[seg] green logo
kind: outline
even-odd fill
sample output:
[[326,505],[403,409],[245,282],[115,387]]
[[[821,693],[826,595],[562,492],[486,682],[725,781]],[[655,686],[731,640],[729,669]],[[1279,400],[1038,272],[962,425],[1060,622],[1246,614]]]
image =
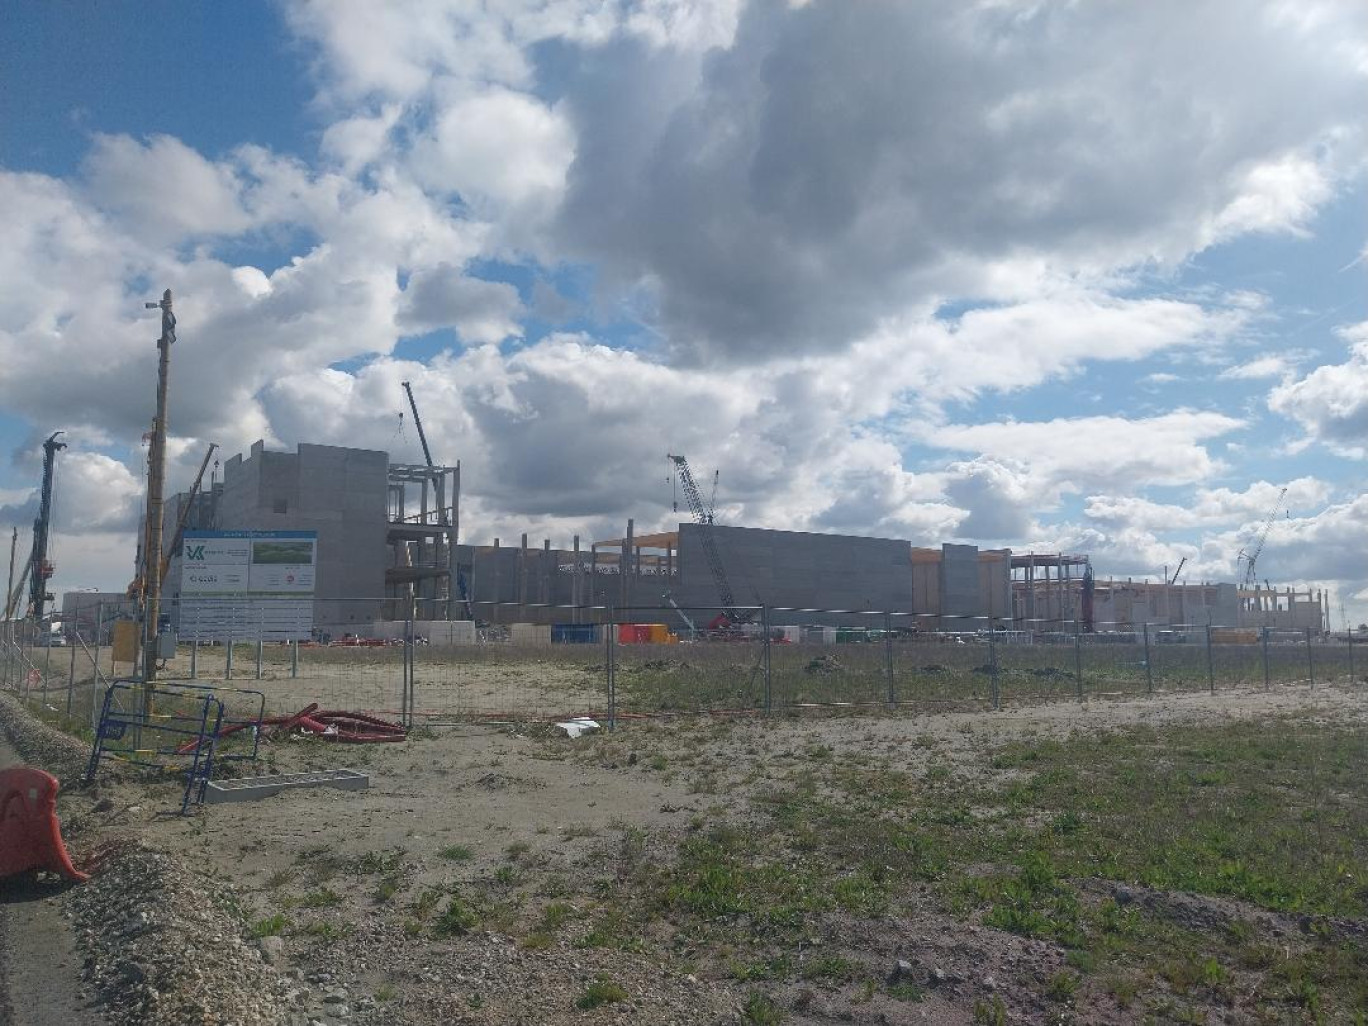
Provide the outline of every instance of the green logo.
[[197,545],[186,545],[186,556],[187,560],[202,561],[205,557],[206,544],[201,544]]

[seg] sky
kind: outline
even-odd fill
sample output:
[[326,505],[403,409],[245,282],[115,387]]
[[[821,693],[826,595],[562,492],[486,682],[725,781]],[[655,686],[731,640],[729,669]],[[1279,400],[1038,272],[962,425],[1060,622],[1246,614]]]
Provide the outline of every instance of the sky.
[[168,485],[185,490],[209,442],[223,454],[309,442],[385,449],[401,463],[422,459],[400,383],[410,380],[437,461],[462,464],[462,540],[612,538],[678,523],[666,453],[684,453],[705,482],[717,471],[719,523],[1090,554],[1099,576],[1234,581],[1271,512],[1258,578],[1332,592],[1332,625],[1368,620],[1368,6],[1356,0],[1158,0],[1142,4],[976,0],[467,0],[16,3],[0,28],[0,530],[19,526],[23,552],[37,507],[42,438],[64,429],[53,531],[54,589],[122,590],[131,577],[155,396],[158,314],[143,305],[172,288],[179,325],[172,356]]

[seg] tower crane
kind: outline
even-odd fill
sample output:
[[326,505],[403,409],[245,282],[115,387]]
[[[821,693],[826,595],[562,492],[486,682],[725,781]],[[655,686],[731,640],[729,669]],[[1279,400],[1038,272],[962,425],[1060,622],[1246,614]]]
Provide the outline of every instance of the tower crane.
[[1256,565],[1275,519],[1280,510],[1288,489],[1283,487],[1277,501],[1267,515],[1258,533],[1251,551],[1240,550],[1236,560],[1243,559],[1245,563],[1245,571],[1243,586],[1247,591],[1257,589]]
[[686,457],[669,453],[668,458],[674,463],[689,507],[699,527],[704,552],[719,598],[722,612],[709,626],[715,628],[721,628],[750,621],[754,615],[753,611],[738,609],[714,535],[712,514],[704,504]]
[[1187,556],[1183,556],[1180,561],[1172,576],[1167,582],[1171,586],[1176,584],[1180,574],[1187,560]]

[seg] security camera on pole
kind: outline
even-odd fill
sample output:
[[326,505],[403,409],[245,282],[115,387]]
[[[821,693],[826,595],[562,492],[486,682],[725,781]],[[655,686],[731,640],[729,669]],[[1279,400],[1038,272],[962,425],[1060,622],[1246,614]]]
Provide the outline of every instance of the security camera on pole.
[[172,292],[167,288],[160,302],[149,302],[144,305],[149,309],[160,308],[162,312],[162,334],[158,340],[159,362],[156,416],[153,427],[149,456],[146,539],[142,577],[145,584],[143,647],[143,679],[150,685],[156,678],[160,606],[164,492],[165,447],[167,432],[167,397],[170,347],[176,340],[176,319],[172,310]]

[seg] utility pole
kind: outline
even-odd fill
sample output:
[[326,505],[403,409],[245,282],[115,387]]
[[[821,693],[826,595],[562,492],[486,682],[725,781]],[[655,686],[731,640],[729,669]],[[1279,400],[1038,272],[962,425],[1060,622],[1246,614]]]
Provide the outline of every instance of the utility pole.
[[144,305],[148,309],[160,308],[162,333],[158,340],[159,360],[156,418],[154,422],[149,457],[146,543],[143,564],[143,579],[145,583],[143,677],[148,684],[155,681],[160,610],[165,458],[165,447],[167,432],[167,399],[170,347],[176,340],[176,319],[172,310],[172,292],[167,288],[160,302],[149,302]]
[[[14,579],[16,559],[18,530],[17,526],[12,528],[12,535],[7,588],[5,592],[5,619],[9,620],[11,609],[11,595],[14,591]],[[1341,611],[1343,614],[1343,606],[1341,602]]]

